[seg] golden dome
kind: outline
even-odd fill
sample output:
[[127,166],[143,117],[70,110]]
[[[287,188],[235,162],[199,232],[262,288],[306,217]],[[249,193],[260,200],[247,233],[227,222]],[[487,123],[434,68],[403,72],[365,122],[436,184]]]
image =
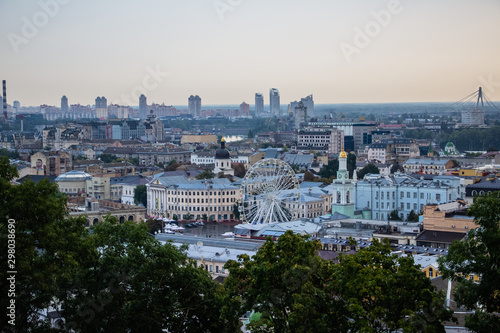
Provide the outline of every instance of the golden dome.
[[347,158],[347,155],[345,151],[344,150],[343,148],[339,156],[339,158]]
[[225,142],[225,140],[222,136],[221,141],[221,142]]

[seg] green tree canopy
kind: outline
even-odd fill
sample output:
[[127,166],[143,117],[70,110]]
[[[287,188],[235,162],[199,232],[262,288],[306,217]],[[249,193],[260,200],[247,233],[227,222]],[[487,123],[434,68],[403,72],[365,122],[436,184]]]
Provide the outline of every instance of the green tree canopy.
[[275,242],[269,238],[252,259],[247,255],[240,256],[238,261],[228,261],[225,267],[231,271],[225,285],[233,299],[242,301],[241,313],[252,310],[262,313],[260,319],[250,324],[249,329],[253,332],[322,332],[345,331],[346,320],[340,322],[335,314],[342,310],[332,291],[326,283],[332,272],[331,267],[316,254],[321,244],[317,241],[309,241],[304,237],[288,231]]
[[[0,317],[0,332],[50,332],[49,324],[41,314],[50,306],[57,307],[66,321],[66,328],[84,332],[216,332],[234,332],[238,330],[239,324],[232,301],[226,299],[224,288],[213,280],[205,270],[196,266],[195,262],[187,258],[186,254],[169,243],[161,244],[148,234],[148,226],[144,223],[138,224],[130,220],[120,225],[115,217],[106,216],[105,221],[92,227],[92,233],[85,227],[86,217],[67,219],[66,197],[58,192],[57,185],[44,180],[37,183],[29,181],[15,187],[8,182],[16,173],[16,169],[8,164],[8,160],[0,157],[0,239],[8,240],[8,219],[15,220],[16,250],[15,257],[16,283],[16,310],[15,329],[6,322],[11,318],[4,315]],[[9,283],[6,278],[8,258],[7,242],[2,240],[0,255],[1,262],[0,279],[0,307],[7,309]]]
[[391,254],[391,248],[388,240],[384,243],[374,240],[371,246],[360,250],[354,255],[341,255],[335,270],[336,281],[332,282],[338,286],[339,293],[349,311],[350,322],[350,332],[394,332],[398,330],[405,332],[445,332],[442,322],[451,319],[451,312],[444,308],[444,295],[436,291],[430,280],[415,264],[412,256],[399,257],[395,254]]
[[411,210],[410,213],[409,213],[406,221],[411,222],[418,222],[419,220],[419,215],[413,210]]
[[70,289],[71,296],[64,299],[62,305],[67,324],[66,329],[75,329],[87,332],[103,331],[124,332],[128,331],[147,332],[211,332],[215,331],[235,332],[239,325],[238,319],[227,307],[232,304],[225,302],[225,293],[223,287],[212,280],[209,274],[170,243],[162,244],[147,234],[146,224],[137,224],[130,220],[120,225],[114,217],[108,217],[105,221],[93,227],[93,233],[88,237],[92,244],[89,258],[77,272]]
[[304,181],[314,181],[315,179],[315,177],[313,173],[309,171],[306,171],[304,175]]
[[262,314],[259,319],[251,323],[249,328],[254,332],[392,332],[400,330],[404,332],[444,332],[443,321],[451,320],[451,312],[444,308],[444,294],[437,292],[431,282],[415,263],[411,256],[401,257],[391,254],[390,243],[374,241],[372,246],[363,249],[352,255],[340,255],[338,265],[329,260],[323,260],[317,255],[321,245],[317,240],[310,241],[305,237],[288,231],[275,242],[269,238],[252,259],[247,255],[240,256],[238,262],[230,261],[225,266],[230,270],[230,275],[225,284],[229,294],[235,302],[241,300],[241,312],[253,310]]
[[373,164],[369,163],[360,170],[357,173],[358,180],[359,179],[363,179],[366,174],[380,174],[380,171],[378,167]]
[[242,178],[245,176],[246,172],[246,171],[245,167],[243,163],[232,163],[232,167],[234,170],[234,175],[237,177]]
[[105,163],[110,163],[118,159],[116,155],[108,154],[100,154],[99,156],[100,160],[104,162]]
[[349,172],[349,177],[352,178],[354,170],[356,169],[356,158],[355,154],[350,152],[347,156],[347,169]]
[[[0,240],[0,258],[1,262],[0,279],[0,306],[5,310],[9,301],[7,297],[8,282],[6,278],[6,271],[17,271],[16,278],[15,304],[16,308],[15,332],[37,331],[46,328],[47,323],[40,313],[50,305],[56,295],[70,283],[72,277],[71,273],[76,269],[81,258],[85,258],[88,252],[84,238],[87,234],[84,218],[72,219],[66,219],[66,197],[59,193],[57,184],[51,183],[45,179],[38,182],[28,181],[16,186],[10,184],[10,180],[17,175],[16,168],[9,165],[8,159],[0,156]],[[13,263],[14,267],[7,267],[8,259],[8,220],[14,221],[15,231],[15,258]],[[12,327],[7,324],[8,317],[4,314],[0,318],[0,331],[10,331]]]
[[196,176],[196,179],[200,180],[203,179],[212,179],[216,176],[215,175],[212,171],[208,170],[203,171],[203,172]]
[[[500,270],[499,266],[500,254],[500,229],[499,225],[500,217],[500,191],[494,193],[477,198],[467,214],[474,217],[478,228],[469,231],[465,240],[453,242],[449,249],[448,254],[439,260],[439,268],[444,277],[456,281],[456,286],[454,291],[455,301],[460,305],[476,312],[466,317],[466,326],[476,332],[500,332],[500,317],[494,313],[500,312]],[[479,282],[475,282],[469,279],[470,275],[480,276]]]
[[329,160],[327,165],[323,166],[323,167],[318,173],[319,176],[323,178],[327,178],[336,177],[338,169],[339,169],[339,163],[338,159],[332,159],[334,160]]
[[400,221],[401,221],[401,219],[399,215],[397,210],[392,210],[394,211],[391,211],[389,218],[389,220]]
[[139,185],[135,187],[134,192],[134,202],[136,205],[141,204],[143,204],[144,207],[147,207],[147,189],[146,185]]

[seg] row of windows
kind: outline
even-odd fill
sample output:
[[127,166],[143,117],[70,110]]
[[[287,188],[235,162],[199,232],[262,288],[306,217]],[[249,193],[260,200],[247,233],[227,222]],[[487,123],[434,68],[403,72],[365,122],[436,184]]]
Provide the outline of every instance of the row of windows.
[[72,193],[81,192],[85,192],[85,189],[77,188],[64,188],[60,190],[61,192],[66,193]]
[[195,207],[187,206],[181,207],[169,205],[168,208],[170,210],[177,210],[179,209],[185,211],[232,211],[233,207],[231,206],[225,206],[211,207],[213,206],[207,207]]
[[[416,212],[418,207],[417,203],[413,203],[413,207],[411,203],[406,203],[406,208],[408,210],[412,209]],[[384,205],[384,202],[381,202],[380,205],[380,209],[391,209],[391,206],[389,202],[388,201],[387,205]],[[405,208],[405,203],[401,201],[400,206],[400,210],[404,210]],[[379,209],[379,202],[376,202],[375,205],[375,209]],[[424,204],[420,204],[420,211],[422,211],[424,206]],[[392,208],[394,211],[395,207],[395,202],[392,202]],[[370,207],[370,203],[368,200],[368,208]]]
[[307,135],[305,136],[301,136],[299,140],[302,139],[319,139],[317,138],[323,139],[327,139],[330,137],[328,136],[311,136],[313,135],[309,136]]
[[[406,198],[409,198],[414,197],[412,198],[417,200],[418,196],[417,192],[413,192],[413,195],[411,194],[412,192],[406,192]],[[391,192],[387,191],[387,199],[391,198],[390,197],[390,193],[392,193],[392,199],[395,199],[395,192]],[[437,193],[435,196],[437,201],[441,201],[441,194]],[[379,200],[379,193],[377,190],[375,193],[375,200]],[[380,194],[380,199],[384,200],[384,196],[385,192],[381,191]],[[400,194],[400,198],[404,198],[405,196],[405,192],[401,190]],[[420,194],[420,199],[424,199],[425,195],[422,191]],[[431,200],[431,193],[427,193],[427,199]],[[447,200],[451,200],[451,194],[449,194],[449,199]]]
[[[215,269],[215,273],[219,273],[225,274],[225,270],[224,265],[221,265],[219,268],[219,265],[215,265]],[[213,267],[214,265],[211,265],[205,264],[205,268],[202,263],[200,266],[200,268],[204,268],[205,270],[209,272],[213,272]]]
[[235,195],[236,193],[236,191],[225,191],[217,192],[201,191],[203,192],[195,191],[197,192],[193,191],[176,191],[172,190],[171,192],[170,190],[166,192],[168,193],[166,194],[179,195],[190,195],[188,196],[194,195],[198,195],[196,196],[203,195],[208,195],[212,196],[216,195],[220,196],[221,195]]
[[[183,203],[221,203],[232,202],[236,202],[236,198],[221,198],[215,199],[209,198],[211,199],[205,199],[201,198],[193,199],[189,198],[189,199],[180,198],[180,202]],[[167,202],[179,202],[179,198],[176,198],[168,197]]]
[[305,143],[319,143],[319,142],[323,143],[327,143],[331,140],[325,140],[315,139],[317,140],[311,139],[307,139],[309,140],[301,140],[298,142]]

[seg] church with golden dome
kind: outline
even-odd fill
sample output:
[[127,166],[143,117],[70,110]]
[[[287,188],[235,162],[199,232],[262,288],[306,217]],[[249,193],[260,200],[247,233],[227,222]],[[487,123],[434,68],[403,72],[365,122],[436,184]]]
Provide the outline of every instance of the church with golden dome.
[[333,181],[332,186],[334,191],[333,195],[334,195],[332,202],[332,214],[337,212],[341,214],[346,215],[352,218],[354,217],[354,196],[353,189],[354,187],[353,180],[349,178],[349,172],[347,169],[347,154],[343,148],[339,156],[339,168],[337,172],[337,179]]

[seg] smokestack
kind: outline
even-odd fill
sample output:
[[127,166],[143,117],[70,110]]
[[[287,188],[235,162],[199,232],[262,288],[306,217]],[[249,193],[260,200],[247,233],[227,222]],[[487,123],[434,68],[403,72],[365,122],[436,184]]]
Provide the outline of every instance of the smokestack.
[[3,114],[4,122],[7,122],[7,106],[6,89],[6,80],[4,80],[2,81],[3,89]]

